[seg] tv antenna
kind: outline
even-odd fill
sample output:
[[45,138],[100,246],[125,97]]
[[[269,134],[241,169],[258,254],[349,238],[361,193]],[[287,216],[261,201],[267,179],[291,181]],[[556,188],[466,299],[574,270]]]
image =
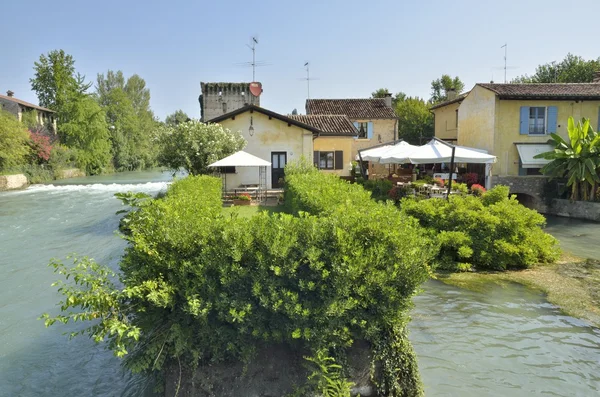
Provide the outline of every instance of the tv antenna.
[[504,45],[499,48],[504,48],[504,66],[502,67],[497,67],[493,69],[503,69],[504,71],[504,82],[506,85],[507,81],[507,70],[510,69],[517,69],[518,67],[511,66],[507,66],[507,43],[504,44]]
[[305,62],[304,67],[306,71],[306,77],[304,78],[300,78],[300,80],[306,80],[307,84],[307,99],[310,99],[310,81],[313,80],[318,80],[318,78],[311,78],[310,75],[310,64],[307,60],[307,62]]
[[256,81],[255,75],[255,71],[256,67],[266,66],[271,64],[261,61],[256,61],[256,46],[259,42],[257,36],[253,36],[251,39],[251,44],[246,45],[252,52],[252,62],[243,62],[234,64],[237,66],[252,66],[252,82]]

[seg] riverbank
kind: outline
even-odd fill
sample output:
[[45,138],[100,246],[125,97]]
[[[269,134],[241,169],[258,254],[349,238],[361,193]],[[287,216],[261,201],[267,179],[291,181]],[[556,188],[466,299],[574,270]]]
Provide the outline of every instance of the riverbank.
[[558,306],[565,314],[588,321],[596,327],[600,327],[600,261],[591,259],[584,259],[564,252],[555,264],[541,264],[525,270],[500,272],[437,273],[436,278],[447,284],[482,293],[491,282],[501,285],[512,282],[518,283],[545,293],[548,301]]

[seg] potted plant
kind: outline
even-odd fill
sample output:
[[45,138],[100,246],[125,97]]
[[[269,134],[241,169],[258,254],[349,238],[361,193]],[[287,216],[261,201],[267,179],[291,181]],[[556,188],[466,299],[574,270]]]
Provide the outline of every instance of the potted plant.
[[251,203],[251,198],[250,194],[246,193],[242,193],[240,194],[232,197],[233,203],[235,205],[250,205]]

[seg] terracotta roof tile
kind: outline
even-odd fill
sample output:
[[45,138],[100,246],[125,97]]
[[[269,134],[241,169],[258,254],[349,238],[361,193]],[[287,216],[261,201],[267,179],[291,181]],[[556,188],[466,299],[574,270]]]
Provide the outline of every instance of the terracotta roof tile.
[[311,126],[321,131],[321,135],[357,136],[358,132],[354,125],[346,115],[288,115],[289,118]]
[[36,105],[30,103],[16,98],[3,95],[0,94],[0,99],[4,99],[31,108],[48,112],[56,113],[53,110]]
[[480,83],[478,85],[494,92],[502,99],[600,99],[600,84],[596,83],[560,83],[538,84],[506,84]]
[[386,106],[384,99],[376,98],[378,99],[310,99],[306,101],[306,113],[310,115],[345,115],[350,119],[354,120],[365,119],[395,119],[397,116],[392,108]]
[[445,101],[434,105],[429,109],[432,110],[446,106],[454,103],[461,102],[464,100],[469,93],[469,91],[459,95],[454,99]]

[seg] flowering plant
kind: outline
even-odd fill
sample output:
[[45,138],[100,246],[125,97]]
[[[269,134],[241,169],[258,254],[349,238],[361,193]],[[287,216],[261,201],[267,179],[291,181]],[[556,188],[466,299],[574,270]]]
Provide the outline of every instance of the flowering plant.
[[476,196],[480,196],[487,191],[486,190],[482,185],[477,184],[473,184],[471,187],[471,189],[472,193]]
[[466,173],[462,175],[463,182],[470,186],[477,183],[479,179],[479,177],[477,173]]
[[233,199],[238,200],[247,201],[251,201],[251,197],[250,194],[246,193],[242,193],[236,196],[233,196]]
[[30,131],[30,146],[33,153],[37,158],[37,161],[42,162],[46,162],[50,159],[50,155],[52,148],[52,144],[50,138],[46,135],[39,132]]
[[439,178],[434,178],[433,181],[434,184],[440,187],[444,187],[445,185],[445,181],[443,179]]

